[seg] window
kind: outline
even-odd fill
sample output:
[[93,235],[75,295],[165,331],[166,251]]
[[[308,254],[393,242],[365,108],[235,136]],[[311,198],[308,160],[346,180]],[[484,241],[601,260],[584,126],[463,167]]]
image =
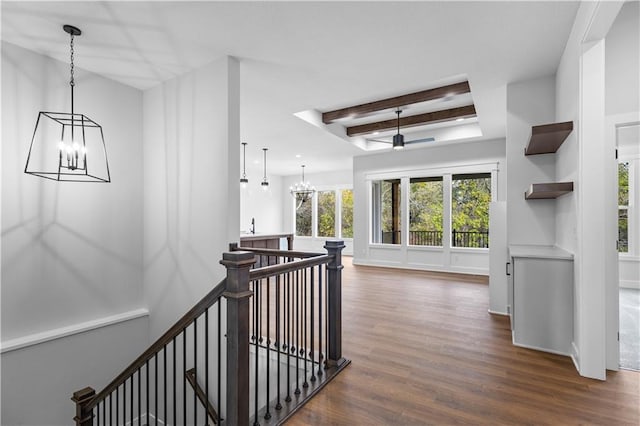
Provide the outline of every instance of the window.
[[317,193],[317,212],[318,222],[317,237],[335,237],[336,210],[335,206],[336,200],[335,191],[321,191]]
[[313,198],[304,202],[298,207],[295,199],[292,200],[295,211],[295,235],[305,237],[328,238],[333,238],[340,234],[337,238],[353,238],[353,193],[352,189],[332,189],[328,190],[321,190],[316,193]]
[[460,174],[452,176],[451,205],[451,225],[452,229],[451,242],[453,247],[489,248],[489,207],[491,199],[491,175],[487,172],[477,174]]
[[[312,236],[312,200],[310,199],[301,204],[296,210],[296,216],[295,214],[296,222],[296,229],[295,236]],[[295,198],[292,202],[296,203]]]
[[627,253],[629,250],[628,215],[629,207],[629,162],[618,163],[618,251],[622,253]]
[[409,212],[409,245],[436,246],[442,246],[443,216],[443,177],[415,178],[410,179]]
[[340,191],[341,197],[341,238],[353,238],[353,191],[350,189],[345,189]]
[[400,213],[401,197],[400,179],[386,180],[375,181],[372,183],[373,195],[373,204],[372,208],[373,214],[373,230],[372,234],[374,243],[395,244],[401,244],[401,217]]

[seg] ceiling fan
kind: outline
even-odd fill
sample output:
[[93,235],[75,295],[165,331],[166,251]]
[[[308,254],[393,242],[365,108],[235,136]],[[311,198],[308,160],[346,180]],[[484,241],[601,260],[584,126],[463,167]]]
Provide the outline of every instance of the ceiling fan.
[[423,138],[407,141],[404,140],[404,135],[400,133],[400,115],[403,111],[399,107],[396,111],[397,117],[397,133],[393,137],[392,141],[390,141],[379,139],[366,139],[369,141],[385,143],[392,144],[394,150],[399,150],[404,148],[405,144],[410,144],[428,142],[432,142],[436,140],[432,137]]

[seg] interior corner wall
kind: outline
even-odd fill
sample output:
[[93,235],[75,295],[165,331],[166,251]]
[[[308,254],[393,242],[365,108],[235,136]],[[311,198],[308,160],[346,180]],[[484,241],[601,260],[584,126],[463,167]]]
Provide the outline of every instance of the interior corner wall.
[[[112,356],[114,347],[122,347],[122,353],[141,352],[147,344],[148,329],[146,317],[127,323],[130,329],[126,334],[112,332],[117,326],[103,327],[62,339],[56,330],[144,308],[142,281],[142,95],[140,91],[76,68],[75,108],[103,126],[112,182],[108,184],[59,182],[43,179],[23,172],[38,111],[70,111],[69,65],[2,41],[2,188],[1,259],[2,365],[2,424],[54,425],[71,423],[74,409],[69,399],[78,388],[103,384],[125,366],[122,358]],[[31,336],[47,332],[53,340],[14,351],[4,350],[8,341],[34,342]],[[74,341],[73,347],[62,349],[57,340]],[[39,374],[45,365],[50,370],[47,376]],[[83,374],[98,365],[89,376]],[[16,394],[25,397],[17,402]],[[59,357],[52,360],[54,351]]]
[[258,233],[282,233],[286,231],[283,225],[283,217],[282,204],[285,191],[282,177],[273,175],[268,177],[269,185],[267,190],[263,190],[260,184],[262,180],[256,176],[262,176],[256,174],[254,178],[249,178],[249,183],[246,188],[241,188],[240,193],[241,202],[239,232],[244,233],[248,232],[251,228],[251,221],[255,218],[255,231]]
[[554,154],[524,156],[524,150],[529,141],[532,126],[553,123],[555,119],[555,79],[553,75],[541,78],[512,83],[507,86],[506,153],[508,166],[507,175],[507,228],[508,244],[555,245],[555,200],[525,200],[524,193],[532,183],[555,182],[555,165],[556,159]]
[[238,240],[240,224],[240,189],[238,176],[240,172],[239,101],[239,63],[235,58],[225,57],[146,91],[143,96],[144,160],[144,290],[150,313],[151,339],[155,339],[210,290],[214,288],[227,273],[219,263],[230,242]]

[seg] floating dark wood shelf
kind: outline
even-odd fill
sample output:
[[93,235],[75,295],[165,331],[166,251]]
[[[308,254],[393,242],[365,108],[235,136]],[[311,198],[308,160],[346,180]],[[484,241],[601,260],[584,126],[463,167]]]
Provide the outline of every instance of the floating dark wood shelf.
[[527,146],[525,149],[525,155],[532,155],[550,153],[555,153],[573,129],[573,124],[572,120],[567,122],[557,123],[536,126],[532,126],[532,132],[531,137]]
[[545,183],[531,184],[529,190],[525,192],[525,200],[538,199],[554,199],[573,191],[573,182],[561,182],[559,183]]

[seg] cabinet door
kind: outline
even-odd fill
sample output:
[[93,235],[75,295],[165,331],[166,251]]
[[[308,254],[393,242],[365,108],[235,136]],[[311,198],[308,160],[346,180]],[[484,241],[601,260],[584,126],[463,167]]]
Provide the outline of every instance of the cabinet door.
[[546,259],[516,258],[513,261],[514,343],[531,348],[568,355],[571,351],[571,344],[573,337],[573,262],[564,260]]

